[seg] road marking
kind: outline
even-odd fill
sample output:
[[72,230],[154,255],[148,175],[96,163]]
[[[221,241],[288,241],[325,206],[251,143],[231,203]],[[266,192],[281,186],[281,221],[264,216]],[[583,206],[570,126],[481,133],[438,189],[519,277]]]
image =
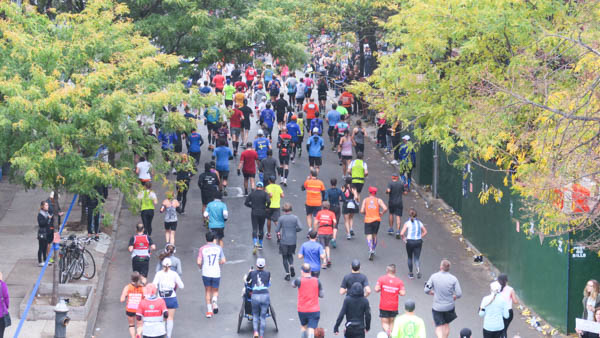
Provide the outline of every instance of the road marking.
[[234,196],[229,196],[235,198],[245,197],[243,189],[240,187],[227,187],[227,190],[233,190],[238,193]]
[[238,264],[246,262],[246,260],[235,260],[231,261],[226,261],[225,264]]

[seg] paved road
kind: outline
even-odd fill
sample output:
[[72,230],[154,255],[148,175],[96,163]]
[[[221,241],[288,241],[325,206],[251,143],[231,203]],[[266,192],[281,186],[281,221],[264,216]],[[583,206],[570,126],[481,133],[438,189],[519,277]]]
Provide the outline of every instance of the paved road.
[[[441,258],[449,258],[453,263],[451,272],[459,278],[465,295],[457,303],[458,319],[451,325],[451,337],[457,336],[461,327],[469,327],[478,334],[482,329],[482,321],[476,314],[481,298],[488,293],[489,277],[480,267],[473,266],[461,243],[441,224],[442,220],[427,209],[415,193],[410,193],[405,199],[405,211],[414,206],[429,232],[423,248],[422,261],[423,279],[408,280],[405,249],[402,242],[386,234],[388,221],[386,213],[380,232],[380,240],[375,261],[367,261],[367,248],[363,233],[362,216],[355,217],[356,238],[347,242],[342,229],[338,241],[338,249],[332,249],[333,267],[322,272],[321,279],[324,286],[325,298],[321,300],[321,317],[320,326],[325,328],[328,336],[332,335],[333,326],[343,300],[338,291],[343,275],[349,272],[351,259],[358,258],[362,261],[362,271],[373,285],[389,263],[395,263],[399,269],[399,275],[406,283],[407,297],[417,301],[416,313],[426,321],[428,337],[435,336],[431,313],[432,297],[424,294],[423,285],[429,275],[437,271]],[[195,264],[198,248],[204,244],[205,229],[202,225],[200,192],[196,184],[197,176],[193,179],[185,215],[180,216],[176,237],[177,253],[183,264],[185,289],[178,291],[179,308],[175,316],[174,337],[236,337],[237,316],[241,305],[242,277],[254,263],[251,239],[250,210],[243,205],[243,198],[237,196],[244,181],[232,171],[228,188],[229,196],[224,199],[230,211],[230,219],[226,225],[225,252],[229,264],[223,266],[219,302],[220,313],[211,319],[205,318],[204,290],[199,269]],[[140,222],[140,215],[131,215],[124,205],[121,215],[115,254],[112,260],[96,327],[96,337],[127,337],[127,324],[123,304],[119,303],[120,292],[127,283],[131,270],[127,243],[136,223]],[[265,240],[263,255],[267,260],[267,268],[272,274],[271,301],[277,313],[279,333],[275,332],[273,322],[269,319],[265,336],[289,337],[300,333],[296,309],[297,291],[283,280],[284,272],[276,241]],[[292,202],[295,214],[304,222],[304,193],[299,188],[309,172],[305,151],[292,167],[283,201]],[[387,199],[383,193],[393,169],[382,157],[372,143],[367,143],[365,152],[370,174],[365,185],[379,186],[381,198]],[[328,186],[329,178],[336,177],[340,181],[342,174],[336,155],[331,150],[327,139],[320,177]],[[368,336],[373,337],[382,329],[378,316],[379,295],[374,293],[369,298],[373,316],[372,329]],[[157,212],[153,224],[154,233],[153,238],[159,248],[164,247],[163,216]],[[510,331],[515,334],[519,332],[524,337],[537,336],[517,314]],[[241,336],[252,336],[251,323],[243,321]],[[160,202],[164,197],[164,188],[156,186]],[[207,152],[203,150],[201,162],[209,160]],[[252,123],[251,140],[256,132],[256,124]],[[157,260],[155,254],[151,263],[151,271]],[[235,158],[231,165],[233,169],[239,163]],[[305,229],[298,240],[304,241]],[[298,272],[299,261],[294,261]],[[366,187],[361,197],[366,197]]]

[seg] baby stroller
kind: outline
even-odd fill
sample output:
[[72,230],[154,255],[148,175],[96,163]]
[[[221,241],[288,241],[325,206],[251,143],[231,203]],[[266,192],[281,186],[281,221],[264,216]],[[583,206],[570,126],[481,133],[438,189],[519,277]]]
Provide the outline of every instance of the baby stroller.
[[[244,283],[244,287],[242,291],[242,302],[240,311],[238,317],[237,333],[240,333],[242,321],[245,317],[249,322],[253,321],[251,298],[252,294],[252,290],[249,285],[246,281],[246,276],[245,274],[243,279]],[[276,319],[276,314],[271,303],[267,312],[267,318],[270,317],[272,318],[275,325],[275,331],[278,332],[278,325]]]

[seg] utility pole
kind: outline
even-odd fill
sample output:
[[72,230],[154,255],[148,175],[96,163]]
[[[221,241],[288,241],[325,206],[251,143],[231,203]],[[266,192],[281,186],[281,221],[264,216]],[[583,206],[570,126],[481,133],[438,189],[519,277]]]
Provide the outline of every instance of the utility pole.
[[438,198],[438,192],[439,172],[439,167],[438,144],[437,142],[433,142],[433,177],[432,190],[433,198]]

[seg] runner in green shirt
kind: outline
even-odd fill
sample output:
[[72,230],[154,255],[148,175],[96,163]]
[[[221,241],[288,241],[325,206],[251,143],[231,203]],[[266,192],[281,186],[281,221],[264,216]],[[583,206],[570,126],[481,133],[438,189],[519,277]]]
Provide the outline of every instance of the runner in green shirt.
[[231,81],[228,79],[226,84],[223,89],[226,107],[228,108],[232,107],[233,103],[233,96],[235,92],[235,88],[232,84],[231,86]]
[[405,314],[396,316],[391,334],[391,338],[426,338],[426,331],[424,321],[419,317],[414,314],[415,308],[415,302],[411,300],[407,300],[405,303]]
[[342,106],[341,101],[339,101],[336,109],[340,114],[341,115],[347,115],[348,113],[348,112],[346,108]]

